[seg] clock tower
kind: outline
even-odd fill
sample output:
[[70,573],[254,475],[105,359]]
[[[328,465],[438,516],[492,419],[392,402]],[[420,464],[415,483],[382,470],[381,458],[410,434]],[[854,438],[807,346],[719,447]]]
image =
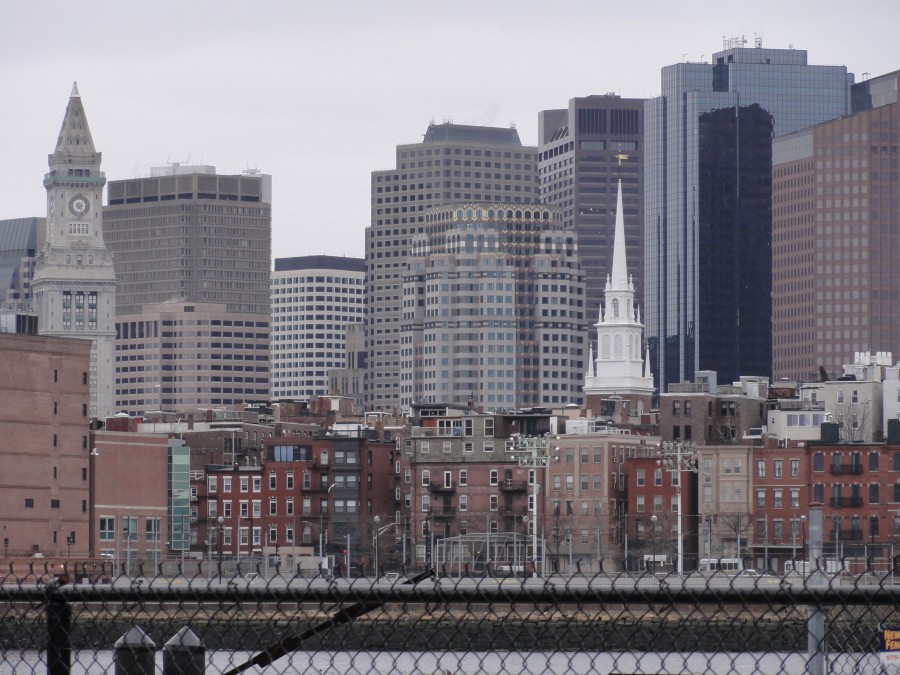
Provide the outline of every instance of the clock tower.
[[102,419],[113,413],[116,278],[111,254],[106,250],[102,229],[102,194],[106,179],[100,170],[101,155],[95,148],[76,82],[72,90],[55,150],[49,157],[49,171],[43,179],[47,194],[47,217],[46,240],[37,257],[32,289],[40,334],[92,340],[90,369],[90,416]]

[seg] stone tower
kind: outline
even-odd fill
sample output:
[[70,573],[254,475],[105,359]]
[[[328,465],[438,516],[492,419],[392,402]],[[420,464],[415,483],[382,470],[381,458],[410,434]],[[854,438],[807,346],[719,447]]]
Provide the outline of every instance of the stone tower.
[[47,193],[47,218],[46,241],[37,258],[32,289],[41,334],[91,340],[89,416],[102,418],[113,413],[113,403],[116,278],[111,254],[107,250],[103,239],[101,198],[106,176],[100,171],[101,153],[96,151],[76,82],[72,90],[55,150],[48,158],[49,171],[43,179]]

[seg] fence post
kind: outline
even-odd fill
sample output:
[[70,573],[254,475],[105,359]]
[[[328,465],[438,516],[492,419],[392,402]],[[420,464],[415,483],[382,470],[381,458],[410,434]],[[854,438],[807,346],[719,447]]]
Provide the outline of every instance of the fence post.
[[156,645],[139,626],[134,626],[115,643],[114,654],[115,675],[155,675],[155,655]]
[[[809,509],[809,545],[806,569],[808,573],[804,580],[808,588],[821,588],[827,585],[827,580],[824,572],[821,567],[823,563],[823,505],[819,503],[811,503]],[[807,651],[808,655],[807,670],[808,675],[825,675],[826,661],[825,646],[825,615],[827,608],[821,605],[809,605],[807,623]]]
[[198,637],[188,626],[183,626],[163,647],[163,675],[204,675],[205,669],[205,648]]
[[48,631],[47,654],[47,675],[69,675],[71,666],[71,649],[70,640],[72,609],[64,596],[58,589],[54,588],[50,592],[47,605],[47,625]]

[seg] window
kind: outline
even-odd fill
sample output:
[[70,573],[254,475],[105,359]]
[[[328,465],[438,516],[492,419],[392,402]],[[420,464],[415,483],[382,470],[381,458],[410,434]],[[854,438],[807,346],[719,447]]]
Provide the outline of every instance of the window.
[[673,416],[677,416],[680,415],[681,407],[681,402],[675,399],[672,403],[672,412]]
[[654,512],[661,513],[663,510],[663,499],[662,495],[654,495]]
[[589,488],[589,476],[586,474],[580,474],[579,479],[580,477],[580,489],[583,491],[587,491]]
[[274,490],[277,489],[277,478],[276,474],[270,472],[269,477],[269,484],[268,486],[270,490]]
[[492,453],[494,448],[493,442],[491,441],[485,441],[483,445],[483,452],[486,453]]
[[645,469],[636,469],[636,485],[640,487],[645,485]]
[[450,454],[452,450],[452,442],[450,441],[444,441],[443,444],[442,450],[444,454]]
[[422,470],[421,477],[421,484],[424,488],[430,485],[430,470]]
[[485,418],[484,423],[484,437],[494,437],[494,418]]
[[115,518],[108,516],[101,516],[99,520],[99,539],[102,541],[111,541],[115,539]]
[[249,517],[249,503],[246,501],[241,501],[239,505],[239,517],[245,518]]
[[766,461],[763,459],[757,459],[757,478],[766,478]]
[[290,490],[294,490],[294,476],[293,472],[288,471],[286,475],[286,489]]
[[574,490],[574,474],[567,474],[565,477],[565,490]]
[[240,479],[240,492],[245,493],[249,491],[249,477],[243,476]]
[[217,502],[213,500],[207,500],[207,507],[208,517],[210,521],[215,520],[217,516]]
[[796,458],[790,459],[791,473],[791,477],[795,478],[799,476],[800,470],[800,460]]
[[156,542],[160,541],[160,531],[161,519],[158,517],[151,517],[145,519],[145,537],[146,541],[152,541]]
[[217,490],[217,476],[208,476],[208,493],[211,494],[215,493]]
[[765,490],[759,489],[761,490],[757,490],[757,509],[764,509],[766,505],[766,494]]
[[473,452],[474,447],[474,443],[471,441],[465,441],[463,444],[463,453],[468,454]]
[[273,497],[269,499],[269,508],[268,515],[273,516],[277,515],[277,499]]
[[685,416],[690,416],[692,413],[692,402],[689,400],[685,400],[683,406],[684,404],[684,412]]
[[490,511],[497,511],[498,509],[498,496],[496,495],[490,495]]
[[774,490],[773,495],[774,493],[774,508],[779,509],[783,508],[783,490]]
[[640,513],[645,511],[645,497],[642,495],[636,495],[636,511]]
[[791,505],[791,509],[799,509],[799,489],[791,489],[790,493]]
[[467,503],[468,499],[466,494],[461,494],[459,497],[459,511],[467,511]]
[[877,504],[879,501],[879,484],[875,483],[869,485],[869,502],[872,504]]
[[496,469],[491,469],[489,475],[489,484],[492,486],[497,486],[499,481],[499,471]]
[[581,463],[589,463],[589,449],[583,446],[580,450],[580,459]]
[[662,468],[658,468],[654,470],[654,486],[662,486]]
[[294,501],[293,497],[288,497],[286,501],[286,515],[294,515]]
[[783,478],[783,459],[775,459],[773,463],[774,469],[774,478]]
[[879,467],[879,454],[876,452],[871,452],[869,455],[869,471],[878,471]]
[[814,464],[814,471],[824,471],[825,460],[824,453],[818,452],[813,454]]
[[253,492],[256,493],[261,492],[262,476],[253,476]]
[[561,488],[561,477],[558,473],[553,476],[553,489],[559,491]]
[[779,519],[773,520],[773,534],[776,539],[783,538],[783,521]]
[[467,486],[467,470],[462,468],[459,472],[459,485],[462,487]]
[[822,484],[815,484],[813,487],[813,500],[819,503],[824,503],[825,486]]

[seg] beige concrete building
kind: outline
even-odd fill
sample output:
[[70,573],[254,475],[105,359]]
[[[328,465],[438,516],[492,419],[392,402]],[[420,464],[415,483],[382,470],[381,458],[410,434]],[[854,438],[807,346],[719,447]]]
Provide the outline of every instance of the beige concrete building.
[[269,324],[267,315],[249,312],[231,312],[221,303],[176,302],[146,305],[140,313],[118,315],[117,320],[118,339],[116,345],[116,406],[122,411],[158,411],[163,410],[192,411],[199,407],[233,405],[255,400],[266,400],[269,396]]
[[0,333],[0,395],[4,403],[0,410],[0,506],[3,552],[8,557],[26,557],[39,553],[49,557],[61,557],[70,553],[75,557],[85,557],[88,551],[89,372],[91,341],[81,339],[26,336]]
[[515,204],[538,203],[537,166],[537,147],[523,146],[515,129],[431,123],[421,142],[396,146],[396,168],[372,172],[371,180],[371,222],[366,231],[365,247],[367,316],[366,321],[366,404],[375,410],[388,410],[413,404],[413,383],[405,379],[401,367],[402,357],[410,354],[412,346],[402,342],[402,319],[404,307],[403,280],[413,236],[426,232],[425,213],[436,206],[465,202],[503,202]]
[[699,536],[699,558],[739,557],[738,552],[743,556],[748,555],[753,535],[751,493],[751,469],[752,447],[747,445],[706,445],[697,448],[699,479],[698,497],[699,501],[699,522],[695,529]]
[[[110,182],[104,216],[104,235],[114,259],[118,284],[116,372],[116,404],[119,409],[142,412],[152,408],[183,410],[185,406],[235,403],[268,398],[270,386],[268,344],[270,328],[269,293],[271,249],[271,177],[254,171],[238,175],[217,175],[214,166],[172,166],[153,170],[151,177]],[[161,316],[182,313],[181,319]]]

